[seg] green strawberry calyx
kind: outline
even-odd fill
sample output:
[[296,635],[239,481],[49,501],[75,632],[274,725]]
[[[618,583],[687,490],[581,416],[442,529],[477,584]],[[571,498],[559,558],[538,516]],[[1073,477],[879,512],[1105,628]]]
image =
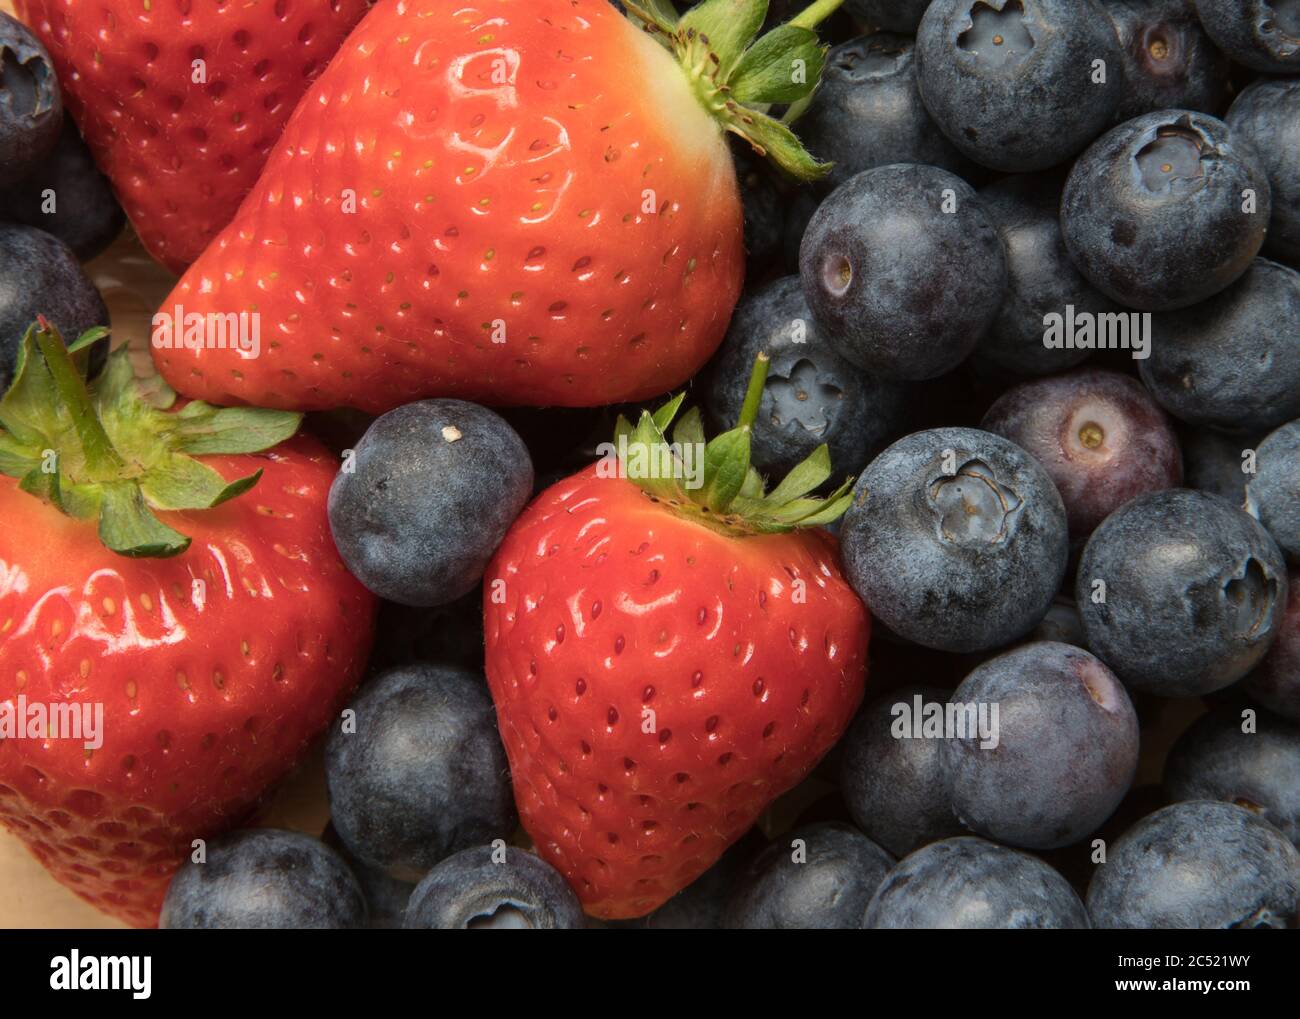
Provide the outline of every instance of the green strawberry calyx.
[[[693,407],[674,423],[686,395],[682,393],[654,412],[643,411],[635,426],[620,415],[610,453],[618,459],[617,475],[633,482],[652,499],[674,511],[721,532],[737,536],[785,532],[830,524],[850,507],[854,478],[849,478],[823,498],[811,495],[833,475],[828,446],[821,444],[806,460],[794,467],[772,491],[766,492],[764,479],[750,462],[752,425],[757,418],[769,367],[769,356],[761,353],[756,359],[737,426],[706,442],[700,410]],[[672,425],[671,443],[666,435]],[[600,464],[598,474],[607,475]]]
[[[671,0],[623,0],[627,13],[673,53],[684,69],[699,100],[724,130],[737,134],[797,180],[815,180],[828,173],[832,165],[814,159],[787,125],[806,106],[820,79],[827,48],[820,41],[814,27],[837,10],[845,0],[817,0],[796,17],[762,35],[758,34],[768,14],[769,0],[704,0],[679,17]],[[768,114],[770,106],[789,104],[789,113],[780,120]]]
[[130,346],[123,345],[109,353],[102,374],[88,383],[85,376],[91,346],[107,337],[107,329],[92,328],[67,347],[58,331],[42,317],[29,328],[17,353],[13,381],[0,402],[0,473],[20,479],[20,488],[76,519],[97,519],[100,539],[110,551],[133,558],[174,556],[188,549],[190,539],[161,521],[154,512],[212,508],[247,491],[260,480],[261,470],[230,483],[195,455],[255,453],[292,437],[301,422],[300,414],[249,408],[219,408],[193,401],[178,412],[168,413],[177,395],[150,372],[138,379]]

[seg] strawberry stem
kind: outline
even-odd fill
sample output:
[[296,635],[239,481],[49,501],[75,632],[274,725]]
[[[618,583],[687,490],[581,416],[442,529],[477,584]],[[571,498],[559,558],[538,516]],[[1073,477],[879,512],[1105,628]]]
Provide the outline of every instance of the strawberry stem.
[[766,381],[770,366],[770,357],[766,352],[759,352],[752,370],[737,427],[749,430],[757,418]]
[[815,0],[814,3],[790,20],[788,24],[804,28],[813,29],[842,6],[845,0]]
[[61,338],[45,318],[41,315],[38,320],[35,338],[58,393],[71,417],[88,471],[96,477],[107,471],[118,471],[124,466],[96,413],[86,386]]

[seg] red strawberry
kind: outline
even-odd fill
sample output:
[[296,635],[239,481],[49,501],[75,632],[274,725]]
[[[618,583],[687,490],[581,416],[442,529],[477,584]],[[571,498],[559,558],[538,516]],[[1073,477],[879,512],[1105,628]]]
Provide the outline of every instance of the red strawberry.
[[173,271],[182,272],[231,219],[255,181],[298,100],[368,8],[365,0],[102,0],[14,0],[20,16],[35,29],[53,56],[66,102],[102,170],[108,177],[148,252]]
[[[702,488],[690,489],[678,482],[617,478],[601,463],[549,488],[522,514],[498,550],[485,578],[486,665],[522,821],[541,855],[566,875],[590,914],[608,919],[642,916],[696,878],[751,826],[772,799],[801,780],[842,734],[863,696],[870,617],[840,572],[836,541],[823,530],[790,530],[833,520],[848,507],[847,485],[824,501],[802,497],[831,473],[825,445],[764,499],[761,481],[748,465],[748,422],[754,418],[766,365],[762,361],[741,426],[708,444]],[[646,449],[664,449],[662,434],[681,398],[654,417],[644,414],[621,462],[630,474]],[[673,439],[698,452],[704,437],[694,410],[674,430]]]
[[[345,570],[331,540],[325,502],[337,465],[317,443],[299,437],[260,454],[297,428],[296,416],[256,411],[218,411],[196,403],[173,415],[140,404],[125,351],[115,352],[94,391],[94,409],[55,333],[32,331],[25,342],[19,374],[0,408],[0,520],[0,737],[0,822],[23,839],[56,878],[94,905],[135,925],[153,925],[172,870],[191,852],[191,840],[235,825],[338,711],[365,664],[374,600]],[[87,732],[57,727],[49,740],[27,728],[40,714],[85,706],[103,711],[98,747],[86,748]],[[46,449],[58,450],[58,474],[43,473]],[[198,461],[183,454],[221,452]]]
[[[823,58],[813,30],[787,27],[777,45],[741,52],[762,21],[763,0],[707,0],[673,27],[660,17],[653,36],[618,13],[607,0],[484,0],[472,6],[428,0],[380,0],[301,103],[241,212],[183,278],[162,309],[197,314],[259,312],[268,349],[254,362],[229,349],[154,350],[162,374],[182,393],[214,401],[310,410],[349,406],[376,413],[425,396],[454,396],[493,404],[596,405],[655,395],[691,376],[721,342],[743,273],[742,216],[734,172],[722,128],[742,133],[806,178],[822,171],[780,123],[737,102],[789,101],[812,90]],[[719,46],[705,45],[703,29],[717,23]]]

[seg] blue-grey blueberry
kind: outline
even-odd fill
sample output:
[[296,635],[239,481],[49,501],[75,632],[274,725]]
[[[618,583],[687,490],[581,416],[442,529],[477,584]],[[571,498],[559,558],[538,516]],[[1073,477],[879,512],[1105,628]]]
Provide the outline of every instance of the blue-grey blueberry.
[[1248,85],[1235,99],[1225,118],[1232,131],[1252,143],[1271,187],[1272,213],[1264,248],[1267,253],[1293,264],[1300,263],[1300,78],[1262,78]]
[[1284,835],[1266,821],[1242,807],[1220,802],[1189,801],[1162,808],[1137,823],[1108,849],[1105,861],[1096,868],[1085,899],[1093,924],[1096,928],[1163,929],[1294,928],[1300,915],[1300,853]]
[[1047,472],[1027,452],[1000,436],[968,428],[942,428],[914,433],[893,444],[871,463],[859,479],[841,530],[842,552],[849,581],[874,614],[894,633],[921,645],[947,651],[979,651],[1003,646],[1026,634],[1044,617],[1065,574],[1069,548],[1065,508]]
[[432,399],[400,406],[375,420],[343,465],[331,488],[328,503],[330,525],[339,553],[350,571],[373,592],[386,599],[413,606],[434,606],[451,602],[471,591],[479,582],[493,553],[532,493],[534,474],[526,445],[500,415],[484,407],[457,399]]
[[587,926],[577,896],[557,870],[533,854],[502,844],[468,848],[443,860],[419,882],[408,904],[405,920],[406,929],[581,929]]
[[1077,570],[1076,596],[1089,648],[1111,667],[1130,688],[1164,696],[1198,696],[1226,687],[1244,676],[1261,661],[1281,626],[1288,586],[1285,560],[1273,539],[1255,519],[1218,497],[1185,489],[1174,489],[1140,496],[1115,511],[1095,530],[1083,550]]
[[1115,118],[1121,122],[1159,109],[1190,109],[1219,116],[1227,102],[1229,66],[1226,56],[1211,43],[1188,0],[1104,0],[1105,10],[1114,23],[1120,43],[1123,65],[1123,95]]
[[1300,565],[1300,418],[1273,431],[1259,445],[1256,451],[1256,473],[1247,481],[1245,509],[1265,526],[1292,565]]
[[1198,15],[1206,31],[1217,46],[1235,61],[1257,71],[1276,74],[1300,74],[1300,7],[1290,0],[1193,0]]

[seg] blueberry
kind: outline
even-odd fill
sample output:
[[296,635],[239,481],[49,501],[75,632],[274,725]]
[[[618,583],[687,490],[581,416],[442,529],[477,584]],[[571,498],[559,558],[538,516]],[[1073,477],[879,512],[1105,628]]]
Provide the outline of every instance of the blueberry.
[[786,208],[783,230],[783,252],[785,269],[797,274],[799,270],[799,253],[803,237],[812,218],[821,203],[811,189],[802,189],[794,193]]
[[1115,26],[1121,46],[1124,88],[1116,120],[1123,121],[1157,110],[1188,109],[1219,115],[1227,101],[1229,61],[1210,41],[1187,0],[1105,0],[1104,5]]
[[1181,444],[1183,453],[1185,482],[1187,487],[1217,495],[1237,506],[1244,505],[1246,484],[1250,477],[1246,469],[1250,464],[1247,455],[1257,449],[1261,434],[1232,435],[1204,426],[1187,426],[1183,431]]
[[963,180],[938,167],[897,163],[862,172],[832,193],[813,215],[800,247],[800,270],[808,302],[820,326],[848,361],[884,377],[914,380],[934,378],[956,367],[970,352],[996,315],[1006,289],[1006,264],[999,236],[976,193]]
[[64,241],[84,263],[108,247],[125,227],[125,216],[106,177],[99,171],[74,122],[69,116],[64,123],[56,148],[34,173],[0,194],[0,219],[40,228]]
[[1138,719],[1125,688],[1107,667],[1082,648],[1046,642],[1017,647],[977,667],[954,691],[948,702],[973,708],[997,705],[995,746],[976,732],[942,741],[943,766],[952,785],[952,811],[970,829],[995,840],[1030,849],[1051,849],[1072,844],[1096,831],[1117,807],[1132,783],[1138,760]]
[[1300,420],[1294,420],[1269,434],[1256,450],[1256,474],[1247,482],[1245,509],[1263,524],[1293,565],[1300,565]]
[[1295,926],[1300,895],[1300,853],[1275,827],[1241,807],[1219,802],[1191,801],[1164,807],[1139,822],[1109,848],[1106,860],[1097,869],[1088,889],[1087,906],[1095,928],[1139,929],[1279,928]]
[[1150,311],[1184,308],[1214,296],[1243,275],[1263,243],[1270,215],[1270,192],[1267,177],[1252,144],[1240,140],[1225,123],[1205,114],[1169,109],[1141,116],[1112,129],[1079,157],[1068,177],[1062,200],[1061,223],[1067,247],[1079,270],[1102,292],[1129,307]]
[[893,32],[908,34],[914,34],[931,0],[848,0],[845,6],[850,13],[866,24]]
[[1192,0],[1203,26],[1216,45],[1235,61],[1255,70],[1268,73],[1293,74],[1300,73],[1300,7],[1291,0]]
[[1062,595],[1057,595],[1042,620],[1028,636],[1028,641],[1050,641],[1069,644],[1079,647],[1084,646],[1085,637],[1077,607],[1073,599]]
[[1077,895],[1061,875],[1037,857],[978,838],[966,836],[946,839],[918,849],[891,870],[869,904],[864,926],[871,929],[1083,929],[1089,926],[1088,917]]
[[478,584],[494,551],[532,493],[533,469],[526,447],[515,431],[495,412],[460,400],[436,399],[404,405],[377,418],[357,446],[351,471],[346,457],[329,495],[329,518],[335,542],[348,569],[373,592],[389,600],[413,606],[440,606],[464,596]]
[[722,857],[702,875],[650,914],[633,921],[618,922],[619,926],[635,929],[722,929],[725,909],[734,885],[749,864],[767,845],[767,840],[757,826],[726,850]]
[[[934,687],[905,686],[879,699],[861,711],[843,740],[840,780],[842,794],[854,822],[872,839],[893,854],[900,857],[929,842],[959,833],[961,829],[951,810],[947,774],[941,761],[940,740],[915,737],[904,722],[916,714],[915,698],[920,696],[923,705],[945,705],[949,693]],[[907,715],[895,707],[906,707]]]
[[1080,312],[1097,315],[1119,312],[1119,306],[1097,290],[1076,269],[1065,246],[1058,219],[1060,183],[1048,175],[1020,175],[1005,179],[981,191],[980,199],[999,232],[1006,254],[1008,281],[1006,295],[987,334],[979,342],[976,356],[1010,372],[1022,375],[1040,375],[1069,368],[1086,359],[1092,351],[1085,347],[1048,347],[1045,342],[1045,315],[1064,314],[1068,305]]
[[[89,328],[109,325],[109,314],[100,294],[84,273],[74,253],[62,241],[40,230],[21,225],[0,223],[0,392],[8,387],[21,341],[39,313],[44,315],[69,342]],[[92,348],[102,359],[105,343]]]
[[1164,409],[1194,426],[1206,425],[1228,431],[1267,431],[1300,416],[1300,272],[1262,258],[1256,258],[1244,277],[1223,293],[1194,308],[1153,316],[1151,356],[1138,364],[1142,380]]
[[1280,627],[1288,588],[1284,557],[1262,526],[1249,515],[1217,497],[1181,488],[1140,496],[1115,511],[1092,533],[1078,565],[1076,595],[1089,647],[1132,688],[1162,696],[1197,696],[1224,688],[1242,677],[1261,660]]
[[1082,149],[1112,122],[1123,92],[1122,60],[1114,27],[1094,0],[933,0],[917,31],[916,52],[921,95],[935,122],[964,154],[987,167],[1008,172],[1032,171],[1060,164]]
[[380,602],[370,669],[377,670],[419,662],[451,665],[473,670],[482,669],[484,655],[482,589],[476,588],[468,594],[445,605],[428,608],[406,606],[391,602]]
[[38,169],[57,142],[63,117],[61,95],[54,67],[48,52],[28,28],[5,12],[0,11],[0,186],[14,184]]
[[844,360],[830,343],[811,315],[798,277],[785,277],[742,297],[713,367],[707,400],[708,412],[721,431],[734,425],[740,414],[755,355],[764,351],[772,358],[758,418],[751,431],[751,458],[757,468],[772,477],[782,477],[825,442],[837,473],[856,474],[887,440],[901,431],[906,413],[904,388],[898,383],[880,381]]
[[911,38],[879,32],[837,45],[828,52],[822,80],[807,110],[798,121],[798,135],[812,153],[834,164],[826,183],[835,188],[863,170],[896,163],[916,163],[940,166],[966,178],[973,168],[936,126],[923,106],[917,86]]
[[159,924],[162,929],[344,929],[367,926],[367,908],[359,883],[339,854],[321,842],[302,833],[276,829],[251,829],[232,832],[206,842],[206,862],[187,861],[175,874],[163,902]]
[[747,276],[757,276],[782,252],[785,211],[785,197],[765,159],[755,155],[748,143],[732,141],[731,148],[742,200],[743,224]]
[[1300,263],[1300,79],[1261,79],[1248,86],[1233,103],[1226,116],[1226,121],[1235,134],[1251,142],[1270,185],[1272,214],[1264,248],[1267,253],[1293,264]]
[[353,855],[400,878],[414,881],[443,858],[468,847],[510,836],[517,826],[506,758],[497,730],[495,711],[482,678],[465,670],[418,663],[382,673],[365,686],[349,707],[355,714],[354,725],[344,723],[330,733],[326,747],[326,771],[333,825]]
[[1171,750],[1165,766],[1164,785],[1173,800],[1222,800],[1248,809],[1273,825],[1294,843],[1300,843],[1300,727],[1268,713],[1256,713],[1248,732],[1242,715],[1222,710],[1202,716],[1180,737]]
[[829,823],[793,829],[759,854],[738,880],[723,921],[728,929],[860,929],[868,901],[895,861],[883,848],[849,825]]
[[871,463],[859,480],[840,534],[848,579],[875,615],[898,635],[925,646],[948,651],[978,651],[1002,646],[1027,633],[1043,618],[1064,577],[1068,554],[1066,513],[1060,497],[1046,472],[1030,455],[1004,438],[973,429],[945,428],[915,433],[893,444]]
[[354,857],[338,837],[333,825],[329,823],[321,837],[322,842],[338,853],[355,876],[366,901],[368,913],[368,926],[372,929],[402,929],[407,904],[416,883],[393,877],[381,868],[370,865]]
[[1289,594],[1285,611],[1276,640],[1256,669],[1243,682],[1244,689],[1250,697],[1274,712],[1294,722],[1300,722],[1300,573],[1293,570],[1289,576]]
[[1094,369],[1082,369],[1069,374],[1027,382],[1008,390],[991,406],[980,426],[1013,442],[1034,456],[1044,467],[1060,493],[1066,509],[1071,538],[1084,538],[1112,511],[1139,494],[1179,486],[1182,477],[1180,449],[1175,434],[1162,410],[1136,380],[1118,373]]
[[522,850],[501,844],[466,849],[442,861],[419,882],[409,902],[405,921],[406,929],[583,929],[586,924],[578,899],[559,872],[538,857]]

